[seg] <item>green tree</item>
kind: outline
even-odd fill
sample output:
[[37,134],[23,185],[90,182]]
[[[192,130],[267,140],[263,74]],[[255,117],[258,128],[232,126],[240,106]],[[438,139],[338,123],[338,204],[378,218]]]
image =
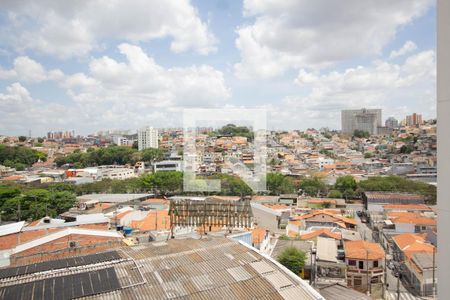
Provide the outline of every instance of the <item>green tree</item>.
[[370,136],[369,132],[361,130],[355,130],[353,134],[354,137],[361,138],[369,138]]
[[405,154],[409,154],[411,153],[415,150],[413,146],[409,145],[402,145],[400,149],[400,153]]
[[164,152],[162,149],[152,148],[148,148],[141,151],[142,160],[147,163],[149,163],[151,164],[156,161],[160,161],[163,160],[164,156]]
[[342,176],[338,177],[334,186],[335,189],[341,191],[339,192],[343,193],[348,190],[356,190],[357,186],[357,184],[353,176],[349,175],[344,175],[346,176]]
[[289,247],[284,250],[281,253],[277,258],[278,262],[279,262],[291,271],[297,275],[299,275],[305,264],[306,256],[304,252],[294,247]]
[[341,198],[343,197],[342,193],[338,190],[333,189],[332,191],[331,189],[327,196],[329,198]]
[[268,173],[266,177],[267,187],[271,195],[276,195],[296,192],[296,190],[294,184],[291,179],[279,173]]
[[18,138],[19,142],[25,142],[27,139],[27,137],[25,136],[19,136]]
[[300,188],[303,190],[306,195],[311,196],[316,196],[320,193],[325,193],[327,189],[326,185],[325,184],[321,179],[317,177],[312,177],[314,178],[308,178],[303,180],[300,184]]
[[182,191],[183,181],[183,173],[176,171],[169,171],[167,172],[158,172],[144,176],[142,179],[143,185],[147,190],[155,190],[162,194],[174,193]]
[[366,191],[380,191],[401,192],[416,193],[424,196],[428,204],[435,204],[437,195],[436,192],[436,186],[426,183],[418,181],[409,180],[405,178],[398,176],[391,175],[393,176],[385,176],[387,177],[377,176],[370,177],[366,180],[358,182],[358,188],[361,192]]

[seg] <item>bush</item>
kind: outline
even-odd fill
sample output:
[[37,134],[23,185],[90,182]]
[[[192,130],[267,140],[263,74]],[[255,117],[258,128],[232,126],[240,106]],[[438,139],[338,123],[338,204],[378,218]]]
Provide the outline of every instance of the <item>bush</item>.
[[305,264],[306,256],[304,252],[297,249],[298,248],[292,247],[287,247],[277,258],[277,260],[283,265],[291,271],[297,275],[300,273],[303,268]]

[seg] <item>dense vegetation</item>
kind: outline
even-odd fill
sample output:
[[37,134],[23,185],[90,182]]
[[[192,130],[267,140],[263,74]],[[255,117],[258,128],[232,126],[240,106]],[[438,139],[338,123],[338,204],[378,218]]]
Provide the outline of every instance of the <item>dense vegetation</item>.
[[271,195],[287,194],[292,193],[296,193],[296,188],[291,178],[281,175],[283,174],[275,173],[268,173],[266,177],[266,181],[268,193]]
[[75,204],[76,200],[75,194],[69,191],[56,191],[40,188],[29,188],[21,186],[14,187],[10,186],[0,186],[0,209],[2,216],[2,220],[6,220],[10,221],[15,220],[35,220],[43,217],[47,215],[54,217],[61,213],[65,212]]
[[15,146],[13,147],[4,145],[0,145],[0,164],[5,166],[14,168],[19,171],[23,170],[28,167],[29,167],[36,162],[40,160],[44,162],[47,158],[46,154],[27,147],[21,146]]
[[287,247],[286,249],[282,251],[280,255],[277,258],[278,262],[279,262],[287,268],[294,273],[298,275],[302,270],[305,264],[306,256],[304,252],[294,247]]
[[254,134],[252,130],[247,127],[243,126],[237,126],[233,124],[228,124],[217,130],[217,132],[211,132],[210,135],[215,136],[220,135],[224,135],[237,136],[246,137],[249,141],[253,141],[254,137]]
[[151,163],[162,160],[164,156],[164,151],[160,149],[155,149],[151,148],[140,151],[136,150],[136,149],[124,146],[109,146],[109,147],[97,149],[90,148],[87,152],[83,153],[78,150],[66,156],[57,158],[55,162],[57,166],[61,166],[65,164],[69,164],[79,168],[100,165],[112,165],[116,164],[120,165],[127,164],[134,164],[138,161],[143,161],[147,163]]
[[366,131],[360,130],[356,130],[353,132],[353,136],[359,138],[368,138],[370,137],[370,133]]

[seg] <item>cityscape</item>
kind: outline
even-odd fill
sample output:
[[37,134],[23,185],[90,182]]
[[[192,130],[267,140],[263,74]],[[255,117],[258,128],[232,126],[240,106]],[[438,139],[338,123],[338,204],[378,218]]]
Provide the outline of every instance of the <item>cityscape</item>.
[[445,284],[438,274],[445,267],[438,255],[437,220],[442,211],[442,192],[438,193],[438,143],[441,150],[436,103],[436,2],[431,0],[401,0],[395,3],[345,1],[339,4],[325,1],[202,1],[198,0],[106,2],[94,0],[90,3],[45,1],[39,4],[26,0],[22,5],[9,0],[0,6],[2,24],[0,48],[0,299],[307,299],[316,300],[365,299],[402,300],[445,299],[437,288]]

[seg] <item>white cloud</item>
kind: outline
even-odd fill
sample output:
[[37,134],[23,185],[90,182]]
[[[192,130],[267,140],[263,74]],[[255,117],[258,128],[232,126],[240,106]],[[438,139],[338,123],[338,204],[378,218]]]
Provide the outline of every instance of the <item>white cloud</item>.
[[430,50],[418,53],[407,58],[403,64],[397,64],[376,60],[369,66],[360,66],[353,68],[349,68],[342,72],[333,71],[323,75],[311,73],[301,69],[295,82],[309,92],[304,96],[287,96],[282,101],[282,105],[271,107],[272,113],[272,119],[276,127],[281,128],[285,127],[294,128],[321,127],[328,123],[331,128],[340,128],[340,110],[350,108],[375,107],[382,108],[384,117],[392,115],[402,118],[413,109],[423,113],[427,117],[435,116],[435,89],[436,67],[435,52]]
[[59,80],[64,76],[61,70],[55,69],[48,71],[39,63],[32,59],[27,56],[20,56],[15,59],[13,65],[13,69],[6,70],[0,67],[0,79],[5,80],[17,80],[27,82],[39,82],[47,80]]
[[76,116],[76,111],[72,114],[67,114],[67,108],[60,104],[48,103],[32,98],[31,94],[24,86],[17,82],[8,86],[5,93],[0,93],[0,134],[28,134],[28,130],[32,130],[34,134],[42,134],[50,128],[70,128],[70,125],[75,121],[73,116]]
[[182,68],[170,68],[166,69],[159,65],[138,46],[127,44],[121,44],[118,51],[126,57],[126,62],[120,62],[107,56],[94,59],[89,63],[89,75],[80,73],[68,76],[63,84],[69,91],[75,101],[84,105],[101,106],[102,103],[108,105],[127,102],[131,109],[136,109],[137,113],[143,108],[168,107],[189,107],[194,106],[201,107],[216,106],[225,102],[230,96],[230,91],[226,86],[222,73],[209,66],[205,65]]
[[408,53],[412,52],[417,49],[417,45],[413,42],[411,41],[407,41],[401,48],[397,50],[393,50],[390,54],[390,58],[396,58],[404,55]]
[[102,43],[109,39],[119,41],[129,41],[136,42],[168,37],[172,39],[170,47],[173,52],[181,52],[193,50],[201,54],[207,54],[216,50],[216,38],[209,30],[207,24],[203,22],[189,0],[165,0],[147,1],[143,0],[111,1],[96,0],[92,1],[82,1],[70,0],[66,1],[52,0],[18,2],[13,0],[5,2],[2,8],[8,12],[9,22],[6,37],[20,50],[33,49],[49,55],[55,55],[62,58],[86,55],[95,48],[102,47]]
[[290,68],[311,68],[316,69],[340,61],[357,57],[366,57],[380,54],[384,46],[393,39],[399,27],[408,24],[414,19],[424,14],[432,4],[434,0],[401,0],[395,1],[385,0],[363,1],[357,0],[343,1],[333,1],[319,0],[315,1],[301,0],[288,0],[284,1],[266,0],[244,0],[244,15],[255,19],[252,24],[245,25],[237,29],[236,45],[241,55],[241,61],[235,65],[235,74],[240,78],[270,78],[281,74]]

